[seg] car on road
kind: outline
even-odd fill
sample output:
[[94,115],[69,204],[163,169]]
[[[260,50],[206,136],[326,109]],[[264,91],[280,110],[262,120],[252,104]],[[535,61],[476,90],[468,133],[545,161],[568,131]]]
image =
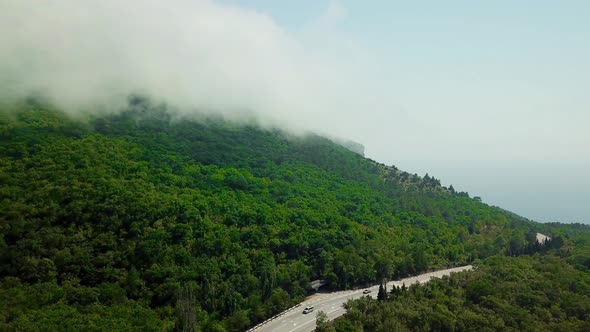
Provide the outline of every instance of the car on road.
[[363,292],[363,294],[367,294],[371,293],[371,290],[369,289],[365,289]]
[[304,308],[303,313],[304,314],[310,313],[313,312],[314,308],[313,306],[308,306]]

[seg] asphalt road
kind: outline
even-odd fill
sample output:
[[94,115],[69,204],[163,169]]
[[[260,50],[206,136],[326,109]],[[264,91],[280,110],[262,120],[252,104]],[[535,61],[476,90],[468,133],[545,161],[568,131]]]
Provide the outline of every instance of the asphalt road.
[[[317,294],[310,297],[299,305],[284,312],[276,318],[266,323],[251,330],[257,332],[310,332],[314,330],[316,326],[316,313],[319,311],[324,311],[330,320],[334,319],[345,314],[346,310],[341,306],[350,299],[357,299],[363,296],[363,288],[358,290],[352,290]],[[389,292],[393,285],[401,287],[403,283],[407,286],[416,283],[422,283],[427,282],[432,278],[439,278],[454,272],[458,272],[472,269],[471,265],[448,269],[431,272],[387,283],[387,288]],[[375,285],[368,288],[372,291],[368,295],[374,298],[378,297],[377,296],[379,285]],[[310,305],[314,306],[314,311],[307,314],[302,314],[303,308]]]

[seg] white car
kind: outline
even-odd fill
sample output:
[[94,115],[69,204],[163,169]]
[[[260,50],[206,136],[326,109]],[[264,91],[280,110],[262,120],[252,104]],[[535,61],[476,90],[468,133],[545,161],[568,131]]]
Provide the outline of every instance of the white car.
[[315,309],[314,308],[313,306],[308,306],[304,308],[303,313],[304,314],[306,314],[311,312]]

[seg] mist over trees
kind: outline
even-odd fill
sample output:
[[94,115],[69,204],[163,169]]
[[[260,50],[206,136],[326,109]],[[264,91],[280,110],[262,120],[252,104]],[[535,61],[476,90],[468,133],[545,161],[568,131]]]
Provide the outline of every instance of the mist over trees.
[[[79,119],[32,99],[6,108],[0,114],[0,161],[2,189],[0,193],[0,281],[0,324],[8,329],[82,329],[213,330],[241,331],[301,301],[311,290],[310,280],[325,279],[329,290],[345,289],[448,266],[461,265],[496,254],[509,255],[530,245],[527,234],[545,227],[444,188],[430,176],[412,177],[394,167],[383,166],[316,135],[294,137],[279,131],[228,122],[218,117],[193,120],[174,120],[166,108],[141,99],[132,101],[122,112]],[[551,234],[560,235],[557,227]]]

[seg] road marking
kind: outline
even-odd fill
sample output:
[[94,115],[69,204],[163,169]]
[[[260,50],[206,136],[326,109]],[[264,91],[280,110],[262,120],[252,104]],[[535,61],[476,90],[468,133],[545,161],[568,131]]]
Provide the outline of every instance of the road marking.
[[[356,290],[350,290],[331,293],[315,297],[298,305],[299,306],[315,305],[317,309],[323,308],[332,309],[326,314],[331,314],[337,311],[341,311],[334,317],[329,318],[329,321],[341,316],[347,312],[343,307],[347,300],[360,298],[366,294],[362,294],[363,288]],[[430,272],[425,274],[388,282],[388,287],[399,286],[405,283],[406,287],[416,283],[420,284],[429,282],[432,279],[448,275],[451,273],[473,269],[471,265],[462,267]],[[263,331],[285,331],[288,325],[282,324],[274,324],[270,321],[269,324],[262,324],[258,327]],[[303,328],[316,320],[314,318],[297,326],[297,323],[293,323],[294,328],[286,332],[305,331],[312,331]],[[288,317],[292,317],[289,323],[302,318],[298,315],[301,312],[297,310],[291,311],[290,309],[286,312]],[[374,290],[379,286],[375,285],[367,288]],[[376,298],[376,294],[374,293],[368,295],[373,298]],[[337,306],[333,303],[336,302]]]
[[287,332],[293,332],[302,327],[306,325],[315,321],[315,319],[312,320],[302,324],[299,326]]
[[325,314],[327,315],[334,312],[338,310],[340,310],[340,308],[336,309],[335,309]]

